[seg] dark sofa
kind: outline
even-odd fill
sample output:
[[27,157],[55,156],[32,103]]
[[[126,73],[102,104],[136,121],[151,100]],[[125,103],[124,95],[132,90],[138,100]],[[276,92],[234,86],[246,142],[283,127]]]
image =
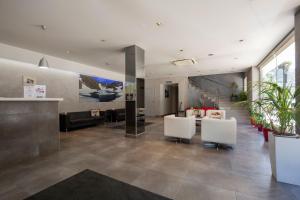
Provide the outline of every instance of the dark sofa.
[[65,131],[77,129],[86,127],[90,126],[94,126],[99,124],[104,121],[104,112],[100,112],[100,116],[99,117],[95,117],[91,116],[91,111],[84,111],[80,112],[75,112],[61,113],[59,119],[60,117],[60,131]]

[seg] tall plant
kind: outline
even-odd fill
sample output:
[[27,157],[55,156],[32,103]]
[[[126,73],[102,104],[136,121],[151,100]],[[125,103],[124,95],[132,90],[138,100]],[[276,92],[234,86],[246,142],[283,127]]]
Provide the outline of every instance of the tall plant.
[[260,86],[261,98],[253,103],[259,106],[262,110],[265,116],[269,121],[274,134],[282,135],[293,134],[295,125],[295,122],[299,122],[299,118],[300,104],[296,100],[300,100],[300,88],[297,88],[293,93],[292,86],[281,86],[276,83],[270,82],[263,82],[258,86]]

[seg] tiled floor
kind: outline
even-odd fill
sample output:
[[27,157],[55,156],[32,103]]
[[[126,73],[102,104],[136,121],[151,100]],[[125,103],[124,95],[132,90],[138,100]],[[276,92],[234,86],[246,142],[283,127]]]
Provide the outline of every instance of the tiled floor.
[[149,119],[155,123],[147,127],[144,135],[136,139],[124,137],[124,131],[103,126],[89,128],[71,132],[67,134],[63,133],[61,137],[61,151],[55,154],[28,162],[0,173],[0,200],[20,199],[37,192],[53,184],[77,173],[87,168],[148,190],[171,198],[187,200],[191,199],[204,200],[256,200],[260,199],[285,200],[291,200],[300,199],[300,187],[275,182],[271,175],[267,146],[264,142],[262,136],[252,127],[245,125],[238,125],[238,143],[234,149],[229,151],[212,149],[206,149],[201,146],[200,136],[196,135],[193,139],[191,144],[181,144],[165,140],[163,136],[163,120],[159,118]]

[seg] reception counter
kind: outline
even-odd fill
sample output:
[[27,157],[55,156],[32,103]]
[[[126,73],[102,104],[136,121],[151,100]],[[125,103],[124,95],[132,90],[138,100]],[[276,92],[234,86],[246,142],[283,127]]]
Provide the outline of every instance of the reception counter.
[[64,99],[58,98],[34,98],[30,99],[20,98],[0,98],[0,168],[5,168],[36,157],[45,155],[59,150],[60,143],[59,136],[59,122],[58,103]]

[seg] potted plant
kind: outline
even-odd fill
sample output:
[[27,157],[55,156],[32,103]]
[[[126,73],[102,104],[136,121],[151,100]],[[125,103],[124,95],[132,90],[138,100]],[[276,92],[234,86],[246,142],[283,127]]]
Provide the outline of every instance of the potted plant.
[[253,111],[251,111],[255,124],[254,122],[254,127],[257,127],[259,132],[261,132],[263,127],[263,113],[261,111],[260,104],[258,102],[254,101],[252,102],[251,103],[251,110]]
[[300,161],[299,157],[300,147],[300,141],[299,136],[295,132],[296,123],[299,123],[299,103],[295,100],[300,98],[300,89],[298,88],[294,91],[291,86],[281,86],[276,83],[270,82],[264,82],[260,84],[261,98],[255,102],[262,108],[262,109],[271,126],[272,132],[269,132],[269,149],[272,172],[277,181],[291,184],[300,185]]
[[264,118],[263,123],[263,131],[262,129],[263,133],[265,142],[268,142],[268,135],[270,130],[271,132],[271,126],[269,122]]
[[240,92],[238,99],[240,101],[246,101],[248,99],[247,94],[245,91],[241,91],[243,92]]
[[238,94],[237,96],[236,92],[238,88],[238,86],[236,82],[232,82],[230,85],[231,91],[232,89],[231,101],[237,101],[238,99]]
[[259,111],[255,111],[257,112],[254,112],[255,125],[260,133],[261,131],[262,133],[263,125],[263,114]]
[[255,127],[256,125],[255,119],[253,115],[251,115],[250,118],[250,124]]

